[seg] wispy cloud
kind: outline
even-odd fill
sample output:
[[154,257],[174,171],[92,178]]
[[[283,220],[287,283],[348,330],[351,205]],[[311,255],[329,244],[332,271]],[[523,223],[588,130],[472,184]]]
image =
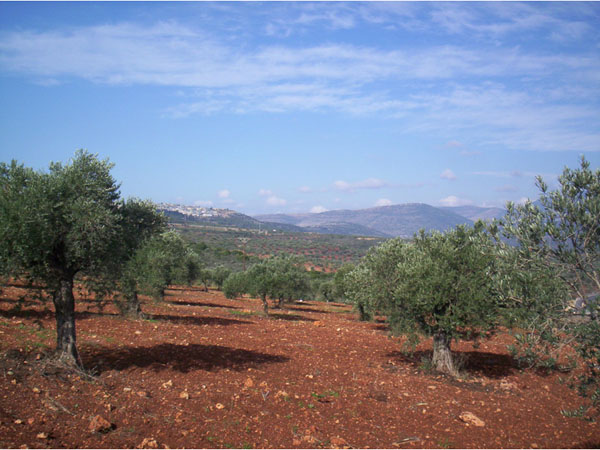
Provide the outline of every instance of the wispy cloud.
[[374,205],[375,207],[390,206],[394,203],[391,200],[384,198],[377,200]]
[[473,204],[473,201],[469,199],[464,198],[460,198],[456,196],[452,195],[449,196],[441,199],[440,198],[439,202],[441,206],[449,206],[453,207],[458,206],[464,206]]
[[320,205],[318,205],[312,207],[309,212],[312,213],[320,213],[328,211],[328,209]]
[[226,199],[230,197],[231,193],[228,189],[223,189],[218,192],[218,197],[222,199]]
[[356,190],[365,189],[380,189],[388,186],[388,183],[382,180],[374,178],[367,179],[355,182],[350,182],[339,180],[334,182],[334,187],[339,190],[344,191],[351,192]]
[[[240,46],[220,35],[179,22],[167,21],[144,25],[125,23],[40,31],[24,29],[0,33],[0,67],[9,72],[28,75],[32,82],[54,84],[75,78],[111,85],[154,85],[175,87],[184,93],[177,104],[164,107],[164,115],[180,119],[194,114],[245,113],[254,112],[285,113],[301,111],[383,116],[401,121],[405,132],[427,132],[434,128],[456,133],[461,130],[477,130],[481,144],[521,150],[559,151],[600,151],[600,133],[590,126],[600,113],[597,104],[600,93],[600,62],[596,49],[587,47],[577,53],[555,51],[551,53],[515,46],[430,45],[411,47],[401,45],[382,47],[331,42],[323,44],[289,45],[284,43],[258,46]],[[515,32],[536,29],[551,30],[564,38],[580,39],[592,31],[580,20],[567,20],[560,14],[561,8],[513,4],[508,7],[492,5],[439,4],[424,6],[329,4],[296,6],[286,13],[282,7],[265,20],[274,27],[286,23],[302,29],[324,25],[333,29],[351,28],[360,23],[419,28],[433,22],[446,33],[509,36]],[[564,91],[564,85],[579,87]]]
[[267,198],[266,203],[271,206],[284,206],[288,203],[285,199],[272,195]]
[[457,177],[451,169],[446,169],[441,173],[440,178],[450,180],[456,180]]

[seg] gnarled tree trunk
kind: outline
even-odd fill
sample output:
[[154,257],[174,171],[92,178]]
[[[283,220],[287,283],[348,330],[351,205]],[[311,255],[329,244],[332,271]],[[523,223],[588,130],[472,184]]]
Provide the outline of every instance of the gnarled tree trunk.
[[265,315],[268,315],[268,302],[266,298],[266,295],[261,295],[261,299],[263,304],[263,311]]
[[133,291],[133,292],[127,295],[125,300],[125,304],[123,306],[123,314],[127,317],[137,319],[144,319],[146,314],[142,313],[141,306],[138,295],[137,291]]
[[56,353],[59,360],[69,365],[82,366],[81,361],[77,350],[76,343],[75,310],[75,304],[73,292],[73,277],[61,279],[58,287],[53,294],[53,301],[55,308],[55,314],[57,326],[57,342]]
[[432,364],[435,370],[454,376],[458,375],[452,356],[450,348],[451,338],[445,331],[439,331],[433,335],[433,351]]

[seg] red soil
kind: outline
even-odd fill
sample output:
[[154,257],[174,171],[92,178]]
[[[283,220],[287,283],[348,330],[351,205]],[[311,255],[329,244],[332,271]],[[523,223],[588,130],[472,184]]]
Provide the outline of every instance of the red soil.
[[[419,371],[420,356],[431,347],[425,342],[412,359],[402,356],[400,339],[389,337],[384,323],[360,323],[347,305],[312,303],[295,304],[266,318],[260,315],[260,301],[252,299],[226,300],[220,292],[172,289],[162,305],[146,300],[142,307],[152,320],[126,320],[110,305],[100,310],[94,301],[80,297],[77,306],[78,345],[85,367],[99,374],[93,379],[55,369],[43,356],[53,348],[55,336],[52,305],[34,300],[31,292],[14,286],[5,288],[0,297],[0,448],[51,447],[119,448],[156,445],[160,448],[206,447],[287,448],[313,447],[382,448],[554,448],[597,447],[600,443],[600,423],[562,415],[561,410],[576,410],[584,402],[560,380],[560,374],[545,375],[518,369],[506,352],[509,335],[500,334],[476,349],[469,343],[456,344],[453,349],[467,357],[466,380],[455,380]],[[90,431],[91,420],[98,414],[112,425],[104,432]],[[482,427],[467,423],[459,417],[468,411],[485,423]],[[25,296],[22,310],[16,307],[20,296]]]

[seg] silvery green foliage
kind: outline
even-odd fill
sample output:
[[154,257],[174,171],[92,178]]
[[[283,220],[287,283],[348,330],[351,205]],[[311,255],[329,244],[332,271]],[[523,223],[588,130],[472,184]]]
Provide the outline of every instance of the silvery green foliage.
[[479,334],[499,324],[501,313],[494,283],[497,260],[490,237],[486,234],[482,223],[477,223],[474,228],[459,226],[445,233],[434,232],[428,235],[422,230],[410,243],[397,239],[391,240],[373,249],[347,277],[347,295],[354,300],[360,311],[371,315],[378,311],[387,315],[393,330],[398,333],[407,334],[414,338],[421,335],[434,338],[434,364],[438,370],[456,374],[450,353],[451,339],[475,338]]
[[[506,217],[492,227],[494,232],[500,232],[515,245],[512,249],[507,243],[502,245],[506,263],[514,268],[512,272],[506,271],[503,293],[512,291],[509,295],[521,300],[521,325],[524,329],[523,335],[517,337],[520,344],[519,353],[528,356],[534,364],[540,361],[539,348],[550,363],[564,345],[573,344],[584,362],[585,373],[579,377],[577,386],[582,394],[590,397],[596,405],[600,400],[600,329],[597,319],[599,307],[596,295],[600,292],[600,170],[592,171],[589,162],[582,158],[580,169],[565,168],[558,180],[559,188],[552,191],[540,176],[536,180],[541,193],[539,206],[530,202],[520,205],[508,204]],[[579,310],[573,309],[576,303],[583,304]],[[575,312],[582,316],[577,320],[573,320]],[[583,301],[576,302],[577,297]]]
[[[133,252],[138,241],[130,237],[137,235],[143,236],[147,227],[160,221],[153,209],[146,205],[123,202],[120,198],[119,187],[111,175],[112,164],[107,160],[99,160],[96,156],[80,149],[68,164],[51,163],[48,172],[35,171],[15,162],[0,164],[0,267],[5,274],[29,277],[45,285],[53,299],[57,323],[57,354],[68,363],[80,364],[76,343],[73,285],[76,276],[97,291],[108,290],[106,280],[118,278],[129,257],[128,249]],[[132,214],[135,209],[145,214]]]
[[516,240],[527,258],[538,256],[550,260],[556,272],[577,296],[584,297],[591,292],[600,291],[600,170],[592,171],[589,162],[582,158],[580,169],[565,168],[558,180],[560,188],[551,192],[541,176],[536,179],[541,195],[538,206],[530,202],[521,205],[507,204],[507,216],[501,222],[505,236]]

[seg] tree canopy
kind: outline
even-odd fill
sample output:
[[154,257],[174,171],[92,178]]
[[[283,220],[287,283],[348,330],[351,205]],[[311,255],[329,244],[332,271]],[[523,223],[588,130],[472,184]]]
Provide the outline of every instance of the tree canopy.
[[427,234],[422,231],[409,243],[398,239],[387,242],[371,251],[348,277],[348,295],[362,308],[372,314],[375,309],[387,314],[393,330],[398,333],[407,333],[414,338],[420,335],[434,337],[433,366],[441,372],[456,374],[456,368],[450,351],[451,339],[470,338],[498,324],[499,312],[492,279],[495,257],[491,248],[489,236],[485,233],[482,224],[478,223],[474,228],[460,226],[443,234],[438,232]]
[[14,161],[0,164],[0,265],[13,275],[25,275],[44,284],[52,296],[56,312],[57,328],[57,352],[59,357],[67,362],[81,364],[76,345],[73,287],[75,275],[85,275],[84,281],[91,281],[100,274],[105,274],[119,266],[126,253],[122,249],[125,241],[125,246],[135,246],[135,240],[126,237],[142,232],[160,222],[156,212],[147,206],[137,202],[134,206],[151,220],[132,220],[134,205],[120,199],[119,186],[110,173],[113,166],[108,160],[99,160],[97,156],[80,149],[68,164],[51,163],[48,172],[36,171]]

